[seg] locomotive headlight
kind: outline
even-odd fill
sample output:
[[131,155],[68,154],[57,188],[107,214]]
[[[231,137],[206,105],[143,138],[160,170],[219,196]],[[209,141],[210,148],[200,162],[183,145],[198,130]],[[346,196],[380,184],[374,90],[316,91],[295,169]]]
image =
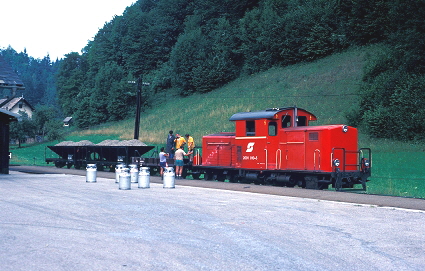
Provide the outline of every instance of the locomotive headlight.
[[342,128],[342,130],[344,133],[348,132],[348,126],[346,125],[345,124]]
[[340,166],[340,162],[339,159],[335,159],[333,162],[333,163],[335,167],[339,167]]
[[365,167],[369,167],[370,165],[370,163],[368,159],[364,159],[364,161],[363,162]]
[[364,162],[365,167],[369,167],[370,165],[369,160],[366,159]]

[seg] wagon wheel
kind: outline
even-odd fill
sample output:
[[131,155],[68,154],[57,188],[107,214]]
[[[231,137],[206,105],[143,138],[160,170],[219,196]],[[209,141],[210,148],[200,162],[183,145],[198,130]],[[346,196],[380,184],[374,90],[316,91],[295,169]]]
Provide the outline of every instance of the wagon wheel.
[[155,176],[160,175],[160,167],[152,166],[153,167],[149,167],[150,175],[151,176]]
[[61,167],[65,166],[65,163],[63,162],[56,161],[55,163],[55,167],[59,168],[63,168]]
[[94,152],[90,153],[90,160],[93,161],[100,161],[101,159],[100,154],[97,152]]

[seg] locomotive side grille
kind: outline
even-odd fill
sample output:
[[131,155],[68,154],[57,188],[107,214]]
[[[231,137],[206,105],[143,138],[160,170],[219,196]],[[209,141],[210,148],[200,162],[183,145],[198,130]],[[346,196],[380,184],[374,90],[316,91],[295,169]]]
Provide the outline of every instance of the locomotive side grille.
[[309,140],[312,141],[318,141],[319,139],[319,137],[318,132],[313,132],[309,133]]

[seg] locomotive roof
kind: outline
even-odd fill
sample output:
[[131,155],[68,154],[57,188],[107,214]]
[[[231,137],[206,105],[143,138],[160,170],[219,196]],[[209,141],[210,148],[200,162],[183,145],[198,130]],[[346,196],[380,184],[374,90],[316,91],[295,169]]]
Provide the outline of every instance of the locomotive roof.
[[230,121],[244,120],[263,119],[270,119],[274,118],[275,114],[285,111],[291,110],[289,111],[291,111],[295,109],[295,108],[299,111],[303,111],[315,117],[315,118],[317,117],[313,114],[309,112],[304,109],[296,107],[288,107],[284,108],[272,108],[264,110],[251,112],[244,112],[236,113],[230,117]]

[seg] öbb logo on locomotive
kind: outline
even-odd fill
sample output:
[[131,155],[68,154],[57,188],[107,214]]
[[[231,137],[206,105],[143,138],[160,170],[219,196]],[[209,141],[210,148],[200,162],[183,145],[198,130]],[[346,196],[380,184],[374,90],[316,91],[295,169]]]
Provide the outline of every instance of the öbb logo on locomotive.
[[254,148],[255,142],[249,142],[247,145],[246,152],[248,153],[252,152]]

